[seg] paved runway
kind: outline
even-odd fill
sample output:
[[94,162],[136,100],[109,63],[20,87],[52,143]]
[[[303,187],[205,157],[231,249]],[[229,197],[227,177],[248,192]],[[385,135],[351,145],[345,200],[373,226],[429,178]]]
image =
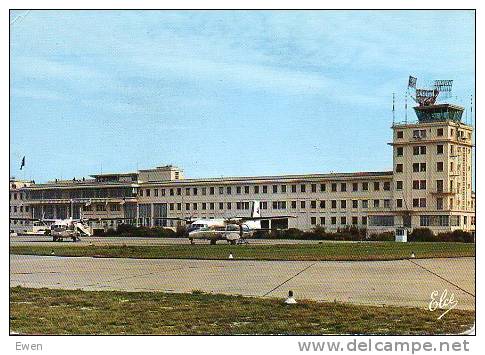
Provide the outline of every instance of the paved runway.
[[[58,246],[58,245],[81,246],[85,246],[91,243],[99,245],[159,245],[182,244],[191,244],[187,238],[144,238],[122,237],[82,237],[81,241],[74,243],[69,240],[62,242],[53,242],[52,237],[46,236],[17,236],[13,237],[10,237],[10,246],[27,245]],[[248,239],[248,244],[268,244],[272,245],[279,244],[315,244],[322,241],[281,239]],[[209,244],[209,240],[196,240],[196,244]],[[323,241],[326,243],[341,243],[341,241]],[[218,244],[226,244],[227,242],[223,241],[219,241]]]
[[10,276],[11,286],[60,288],[65,289],[188,292],[199,290],[206,292],[264,297],[284,297],[289,290],[294,290],[297,299],[311,299],[321,301],[337,301],[361,304],[411,306],[427,308],[433,291],[444,291],[453,292],[458,303],[457,308],[474,310],[475,294],[474,283],[475,271],[473,258],[433,259],[382,261],[339,262],[331,261],[312,262],[294,261],[195,260],[98,258],[10,255],[11,271]]

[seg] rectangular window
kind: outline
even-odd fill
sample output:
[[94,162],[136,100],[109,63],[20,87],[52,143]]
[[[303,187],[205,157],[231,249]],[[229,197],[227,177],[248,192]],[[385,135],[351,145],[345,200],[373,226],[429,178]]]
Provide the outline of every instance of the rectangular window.
[[379,206],[379,201],[381,200],[375,199],[374,198],[373,203],[374,208],[378,208]]
[[358,200],[352,200],[352,208],[357,209],[358,207]]
[[426,207],[427,203],[426,205],[426,198],[420,198],[419,201],[419,207]]
[[210,193],[209,191],[210,195],[214,195],[215,192],[215,188],[214,187],[210,187],[210,191],[209,189]]
[[281,185],[281,193],[286,193],[287,191],[287,186],[285,185]]
[[249,194],[249,186],[244,186],[244,192],[245,194]]
[[403,172],[403,164],[396,164],[396,172],[401,173]]
[[368,207],[368,200],[362,200],[362,207],[363,209],[367,209]]
[[367,225],[367,218],[366,216],[362,216],[361,219],[361,224],[363,225]]
[[157,197],[159,196],[159,190],[158,189],[154,189],[154,196]]
[[391,203],[389,199],[384,199],[384,208],[391,208]]
[[420,189],[422,190],[426,190],[426,180],[420,180]]
[[185,208],[187,211],[190,210],[190,203],[186,203],[185,206]]
[[201,191],[202,195],[206,195],[207,194],[207,190],[206,187],[202,187]]
[[426,172],[426,163],[420,163],[420,171],[422,172]]
[[396,150],[396,156],[403,156],[403,147],[397,147]]
[[326,190],[326,184],[320,184],[320,190],[321,192],[325,192]]
[[336,200],[332,200],[331,203],[331,207],[332,209],[336,209],[337,207],[337,202]]
[[437,154],[443,154],[444,150],[444,146],[442,145],[437,145]]
[[199,209],[196,207],[198,207],[197,203],[193,203],[192,205],[192,209],[195,210]]
[[413,172],[419,172],[419,163],[413,163]]
[[301,209],[305,209],[306,205],[305,201],[301,201],[300,206]]
[[444,184],[443,180],[436,180],[436,186],[437,192],[443,192]]
[[311,184],[311,191],[312,193],[316,193],[317,191],[317,185],[315,184]]
[[352,189],[354,192],[358,191],[358,183],[353,183],[352,185]]
[[219,194],[222,195],[224,194],[224,187],[219,187]]
[[436,199],[436,209],[439,210],[443,210],[443,198],[440,197]]
[[227,202],[227,209],[230,210],[232,209],[232,203],[231,202]]
[[316,225],[316,217],[311,217],[311,223],[312,225]]
[[396,135],[398,139],[402,139],[403,137],[403,131],[397,131]]
[[311,207],[312,209],[316,209],[317,205],[317,201],[313,200],[311,202]]
[[297,207],[297,201],[291,201],[291,207],[292,209],[296,209]]
[[223,202],[219,202],[219,209],[222,209],[220,210],[224,209],[224,207]]
[[437,131],[437,136],[443,136],[443,128],[438,128]]
[[306,193],[306,185],[305,184],[301,184],[300,187],[300,191],[304,193],[305,191]]
[[241,186],[237,186],[236,189],[236,194],[241,194]]
[[278,191],[278,186],[277,185],[273,185],[272,188],[273,193],[277,193]]
[[341,218],[341,225],[346,225],[347,223],[346,218],[347,217],[343,216]]
[[320,223],[321,225],[325,225],[325,217],[320,217]]
[[331,223],[332,225],[336,225],[336,217],[331,217]]
[[214,210],[215,209],[215,205],[212,201],[209,205],[210,210]]
[[340,205],[341,209],[345,209],[346,207],[346,200],[341,200],[340,203],[341,201]]
[[443,172],[444,168],[444,166],[443,162],[437,162],[436,165],[437,163],[436,168],[437,172]]
[[321,201],[320,202],[320,207],[321,209],[325,209],[325,201],[323,200]]
[[207,208],[207,204],[206,203],[202,203],[202,210],[206,210]]
[[254,186],[254,192],[255,194],[259,194],[259,186]]
[[186,196],[189,196],[190,194],[190,188],[186,188]]
[[378,182],[374,182],[374,191],[376,191],[380,190],[380,183]]
[[332,183],[331,186],[331,190],[332,192],[336,192],[337,190],[337,185],[336,183]]
[[263,185],[262,190],[263,193],[266,194],[268,190],[268,186],[267,185]]
[[[362,189],[363,191],[367,191],[368,189],[368,182],[363,182],[362,185]],[[402,163],[401,165],[401,170],[402,168]]]
[[352,218],[352,223],[353,225],[357,225],[358,223],[358,217],[354,216]]
[[341,190],[342,192],[346,192],[347,191],[347,187],[346,183],[341,183]]
[[404,200],[400,199],[396,199],[396,207],[398,208],[402,208],[402,204],[403,206],[402,201]]
[[193,188],[193,194],[195,197],[198,193],[198,188]]
[[232,191],[231,187],[229,186],[227,187],[226,188],[226,193],[227,195],[231,195]]

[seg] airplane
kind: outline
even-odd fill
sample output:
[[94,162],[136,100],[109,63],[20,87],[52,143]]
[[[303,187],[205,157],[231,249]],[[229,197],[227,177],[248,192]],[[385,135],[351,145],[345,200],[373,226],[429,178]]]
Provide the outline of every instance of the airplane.
[[26,218],[19,218],[11,217],[10,220],[17,220],[32,221],[33,223],[32,231],[25,230],[20,234],[31,235],[51,235],[54,242],[59,241],[63,241],[64,238],[71,239],[75,242],[80,240],[80,236],[83,235],[91,236],[88,226],[85,224],[87,220],[83,219],[75,219],[71,218],[61,219],[48,219]]
[[261,227],[261,220],[266,220],[288,218],[296,218],[293,216],[284,216],[262,217],[260,210],[260,201],[254,200],[252,203],[250,216],[212,219],[200,219],[169,217],[164,217],[158,218],[164,220],[180,220],[184,221],[189,225],[187,229],[187,236],[191,244],[194,244],[196,239],[203,239],[210,240],[210,245],[215,245],[218,240],[225,240],[233,245],[244,242],[246,238],[251,237],[257,230],[272,230]]

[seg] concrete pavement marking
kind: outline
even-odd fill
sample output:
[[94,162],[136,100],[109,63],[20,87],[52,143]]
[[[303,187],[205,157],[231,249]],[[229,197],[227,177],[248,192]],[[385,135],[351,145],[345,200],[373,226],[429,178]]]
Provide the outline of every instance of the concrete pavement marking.
[[307,270],[311,267],[316,264],[316,262],[306,267],[305,268],[289,278],[272,289],[263,295],[262,297],[264,297],[268,295],[285,284],[293,279]]
[[[407,260],[342,262],[336,261],[307,262],[303,261],[264,261],[218,260],[156,259],[136,259],[11,255],[11,286],[44,287],[68,289],[142,291],[187,292],[198,290],[205,292],[262,297],[286,297],[288,290],[293,290],[297,299],[310,299],[320,301],[336,301],[376,305],[416,306],[425,309],[429,305],[431,292],[436,291],[441,292],[445,289],[455,293],[455,299],[459,301],[457,308],[474,309],[475,298],[429,272]],[[454,283],[459,287],[469,291],[475,275],[474,258],[459,258],[455,259],[419,259],[431,270],[447,270],[454,273]]]

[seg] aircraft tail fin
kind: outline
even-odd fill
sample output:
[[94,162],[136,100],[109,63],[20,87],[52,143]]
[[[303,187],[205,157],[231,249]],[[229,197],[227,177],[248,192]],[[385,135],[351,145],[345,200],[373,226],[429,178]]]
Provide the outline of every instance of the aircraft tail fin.
[[256,201],[252,201],[251,216],[252,217],[261,217],[260,208],[260,201],[254,200]]
[[89,229],[89,228],[85,226],[81,223],[77,223],[76,226],[78,230],[87,236],[91,236],[92,234]]

